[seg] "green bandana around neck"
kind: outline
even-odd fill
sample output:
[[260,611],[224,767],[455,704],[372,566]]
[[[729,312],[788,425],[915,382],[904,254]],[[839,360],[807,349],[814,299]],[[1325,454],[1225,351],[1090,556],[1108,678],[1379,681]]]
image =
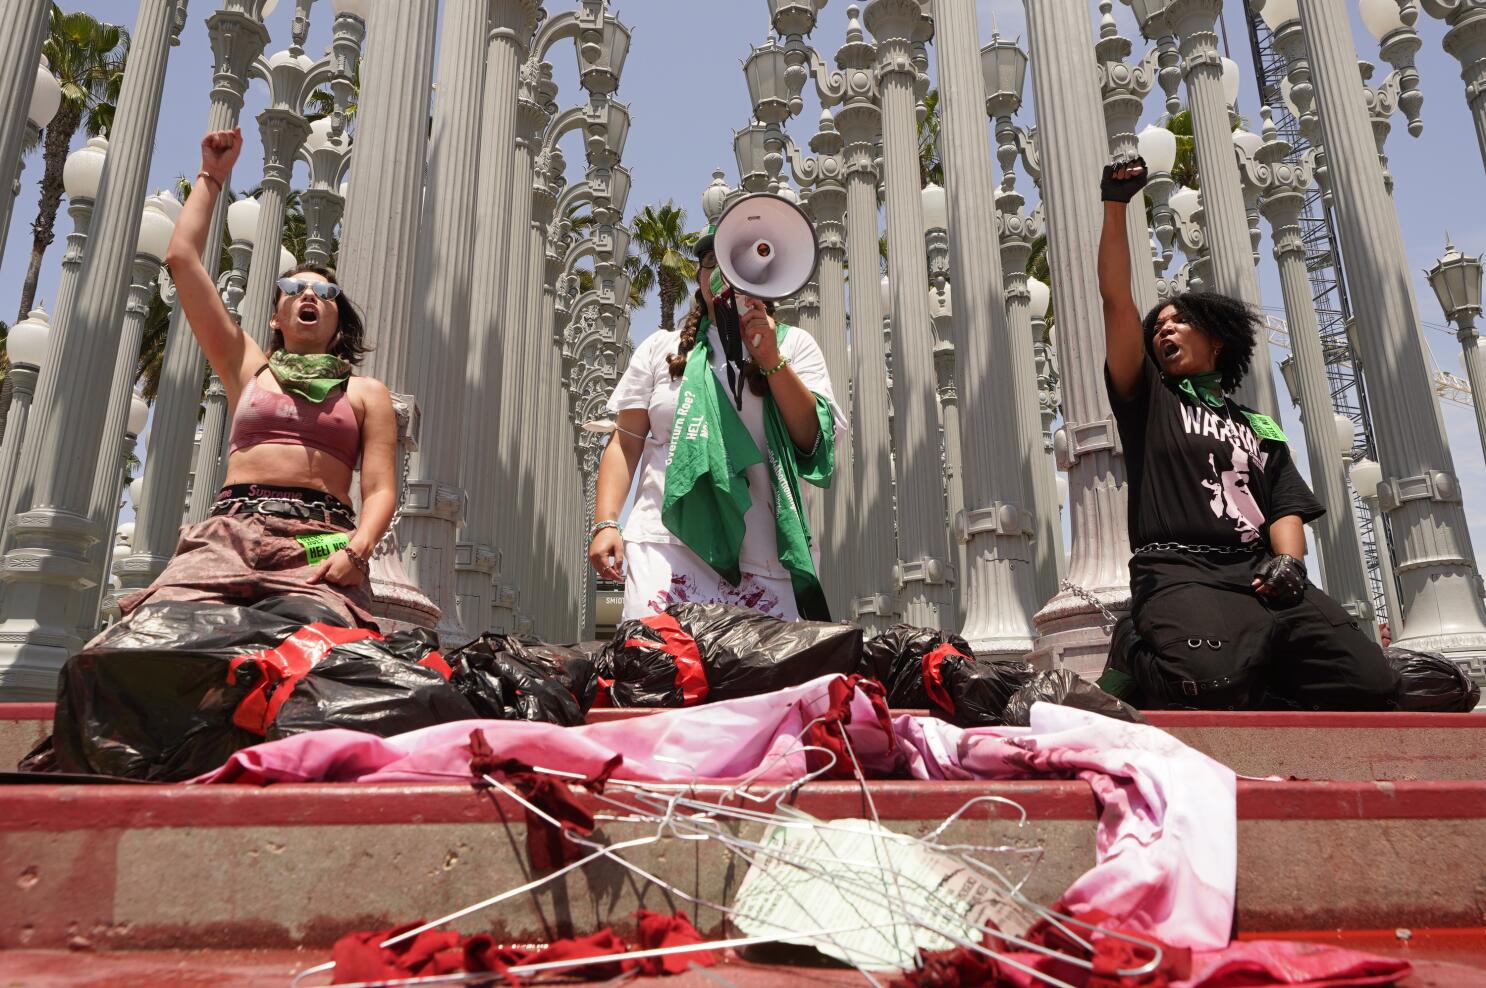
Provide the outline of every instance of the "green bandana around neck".
[[[834,468],[834,420],[828,402],[816,395],[820,440],[807,456],[797,449],[771,396],[764,396],[767,455],[761,453],[709,362],[708,320],[699,323],[697,343],[689,353],[679,389],[669,451],[661,519],[666,527],[724,579],[736,586],[741,580],[740,559],[747,512],[752,503],[745,470],[758,463],[768,464],[779,559],[789,573],[800,617],[807,620],[829,621],[829,611],[810,553],[811,540],[799,490],[799,478],[827,487]],[[788,328],[779,324],[777,331],[781,343]]]
[[[1182,378],[1178,388],[1195,399],[1202,401],[1214,408],[1226,407],[1226,399],[1220,385],[1221,372],[1211,371]],[[1266,415],[1239,406],[1239,411],[1244,415],[1257,437],[1287,443],[1287,437],[1274,419]]]
[[323,403],[336,388],[345,385],[353,367],[345,360],[332,354],[298,354],[276,349],[269,358],[269,367],[275,378],[284,389],[316,404]]

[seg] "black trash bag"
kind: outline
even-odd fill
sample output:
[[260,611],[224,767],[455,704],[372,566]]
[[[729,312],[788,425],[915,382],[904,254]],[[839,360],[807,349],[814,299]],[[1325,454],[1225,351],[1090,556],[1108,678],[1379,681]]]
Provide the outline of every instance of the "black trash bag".
[[927,708],[963,727],[1001,725],[1004,708],[1012,695],[1032,678],[1033,670],[1026,661],[980,659],[962,637],[937,630],[898,625],[866,642],[860,671],[884,683],[889,705],[896,708]]
[[234,659],[276,647],[300,629],[301,623],[266,610],[223,604],[169,601],[143,605],[128,621],[106,630],[92,645],[69,659],[62,668],[53,731],[54,756],[50,765],[59,772],[99,774],[156,781],[178,781],[216,769],[234,752],[262,739],[232,722],[238,706],[263,683],[256,667],[248,663],[230,683],[229,670]]
[[436,637],[424,629],[394,633],[385,639],[369,638],[336,645],[291,686],[282,702],[276,694],[272,702],[280,703],[264,735],[268,741],[317,730],[343,728],[387,737],[438,724],[479,717],[467,699],[448,680],[449,667],[438,653]]
[[1421,712],[1471,712],[1480,701],[1480,688],[1458,664],[1438,653],[1417,651],[1390,645],[1384,651],[1389,663],[1399,674],[1402,681],[1399,697],[1399,708],[1404,711]]
[[1146,723],[1145,718],[1134,708],[1082,679],[1069,669],[1058,669],[1036,673],[1028,684],[1017,691],[1007,704],[1004,713],[1006,724],[1014,726],[1029,726],[1031,705],[1039,701],[1055,703],[1089,711],[1132,723]]
[[581,725],[598,689],[598,674],[594,659],[581,648],[547,644],[533,638],[487,633],[447,657],[455,669],[451,682],[481,718],[537,721],[569,726]]
[[680,603],[661,614],[621,624],[601,663],[602,676],[613,681],[608,693],[613,706],[682,706],[754,696],[805,683],[824,675],[853,673],[861,661],[862,629],[849,624],[781,620],[744,607],[720,604]]

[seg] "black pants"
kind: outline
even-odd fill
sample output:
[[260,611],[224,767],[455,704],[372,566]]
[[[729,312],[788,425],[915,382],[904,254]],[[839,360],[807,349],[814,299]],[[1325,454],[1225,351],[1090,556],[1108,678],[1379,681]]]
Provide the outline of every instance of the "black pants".
[[1309,710],[1386,710],[1395,708],[1401,680],[1377,645],[1358,628],[1350,615],[1320,589],[1308,583],[1303,600],[1288,607],[1278,607],[1257,596],[1247,583],[1259,558],[1236,565],[1236,570],[1214,580],[1211,566],[1188,573],[1168,561],[1136,582],[1137,598],[1132,609],[1133,629],[1139,641],[1130,642],[1125,661],[1150,706],[1208,709],[1249,709],[1290,705]]

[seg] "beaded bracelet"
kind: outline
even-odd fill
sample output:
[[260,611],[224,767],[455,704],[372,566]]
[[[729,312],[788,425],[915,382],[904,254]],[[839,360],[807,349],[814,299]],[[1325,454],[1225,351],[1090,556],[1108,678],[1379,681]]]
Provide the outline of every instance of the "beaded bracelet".
[[364,575],[369,576],[369,559],[356,553],[349,545],[342,546],[342,551],[346,554],[356,568],[361,571]]
[[590,531],[590,542],[603,530],[611,528],[622,533],[621,527],[617,521],[609,520],[604,520],[596,523]]
[[790,364],[789,357],[781,356],[779,363],[771,369],[761,369],[760,372],[765,378],[770,377],[776,374]]

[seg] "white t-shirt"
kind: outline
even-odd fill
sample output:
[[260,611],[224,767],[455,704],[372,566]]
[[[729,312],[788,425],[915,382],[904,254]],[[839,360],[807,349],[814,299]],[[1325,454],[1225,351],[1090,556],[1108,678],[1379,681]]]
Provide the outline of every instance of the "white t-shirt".
[[[638,470],[640,484],[623,532],[626,542],[683,545],[666,527],[661,517],[670,440],[681,378],[671,378],[667,359],[678,351],[679,332],[658,331],[640,343],[632,355],[627,368],[607,403],[609,414],[640,408],[648,411],[649,429]],[[740,571],[773,578],[789,578],[778,557],[770,482],[766,462],[747,467],[746,475],[752,502],[745,516],[745,534],[740,553]],[[822,351],[812,337],[801,329],[789,326],[778,348],[808,389],[831,404],[837,444],[847,441],[847,423],[835,401]],[[741,418],[760,451],[767,450],[763,400],[744,385]],[[709,329],[710,363],[727,393],[727,380],[721,345],[715,327]]]

